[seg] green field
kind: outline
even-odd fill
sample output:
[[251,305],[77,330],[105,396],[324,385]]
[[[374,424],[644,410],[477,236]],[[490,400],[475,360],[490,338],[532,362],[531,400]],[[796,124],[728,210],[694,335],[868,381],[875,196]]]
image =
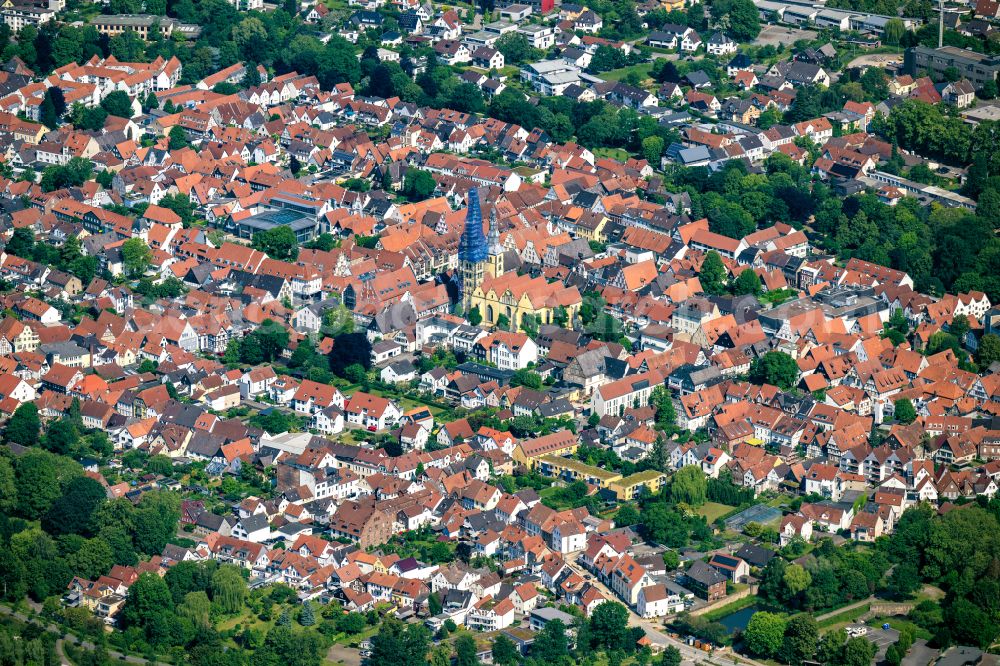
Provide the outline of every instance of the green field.
[[593,150],[596,157],[603,158],[608,158],[623,162],[629,158],[629,153],[623,149],[619,148],[600,147]]
[[697,509],[697,514],[704,516],[709,524],[731,512],[736,507],[714,502],[707,502]]
[[818,627],[825,632],[842,628],[847,625],[855,622],[858,618],[867,613],[870,609],[870,604],[862,604],[864,605],[839,613],[819,622]]
[[620,81],[632,72],[638,72],[643,79],[649,78],[653,63],[651,62],[645,62],[602,73],[597,76],[608,81]]

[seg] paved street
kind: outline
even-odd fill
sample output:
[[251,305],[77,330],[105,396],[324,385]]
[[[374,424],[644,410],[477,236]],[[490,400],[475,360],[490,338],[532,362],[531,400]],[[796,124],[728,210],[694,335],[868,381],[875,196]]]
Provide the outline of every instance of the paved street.
[[[0,605],[0,613],[11,615],[19,620],[41,626],[47,630],[61,636],[56,645],[57,651],[63,664],[70,664],[63,652],[63,643],[69,642],[80,647],[91,650],[97,647],[92,642],[79,640],[76,636],[64,633],[63,629],[55,624],[46,624],[41,620],[29,617],[5,605]],[[146,659],[130,655],[126,655],[111,649],[107,649],[107,654],[113,659],[133,664],[150,664]],[[160,662],[155,662],[155,666],[168,666],[170,665]]]

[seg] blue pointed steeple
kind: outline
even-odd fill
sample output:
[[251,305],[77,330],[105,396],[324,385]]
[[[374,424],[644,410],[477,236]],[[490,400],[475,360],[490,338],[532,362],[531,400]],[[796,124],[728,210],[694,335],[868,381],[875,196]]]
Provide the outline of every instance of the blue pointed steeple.
[[488,246],[483,232],[482,215],[479,197],[477,188],[471,188],[468,194],[468,207],[465,226],[459,249],[459,259],[464,262],[479,263],[486,260],[488,253]]

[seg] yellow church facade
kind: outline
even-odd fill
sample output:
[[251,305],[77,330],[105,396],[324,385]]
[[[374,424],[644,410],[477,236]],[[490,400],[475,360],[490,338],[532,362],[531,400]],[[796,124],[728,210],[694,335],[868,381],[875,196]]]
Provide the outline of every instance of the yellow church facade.
[[472,291],[471,306],[477,308],[482,316],[484,325],[496,326],[501,316],[505,316],[513,330],[519,328],[527,316],[534,316],[539,324],[555,324],[558,308],[565,308],[569,322],[577,316],[583,300],[575,287],[567,287],[559,283],[549,283],[543,278],[509,272],[496,277],[489,275]]

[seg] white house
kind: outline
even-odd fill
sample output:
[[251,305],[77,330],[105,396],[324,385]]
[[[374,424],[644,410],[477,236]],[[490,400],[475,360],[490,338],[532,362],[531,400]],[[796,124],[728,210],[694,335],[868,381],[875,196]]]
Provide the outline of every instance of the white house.
[[636,606],[636,611],[642,618],[656,618],[683,611],[685,606],[684,599],[668,590],[662,583],[645,587],[640,590]]
[[385,429],[398,422],[402,415],[401,411],[396,403],[388,399],[359,391],[352,396],[344,408],[345,416],[348,423],[359,425],[373,432]]
[[706,49],[709,55],[720,56],[735,54],[737,51],[737,42],[720,32],[715,32],[706,43]]
[[380,377],[383,382],[390,383],[402,383],[411,381],[417,378],[418,371],[411,361],[407,360],[402,360],[388,364],[380,373]]

